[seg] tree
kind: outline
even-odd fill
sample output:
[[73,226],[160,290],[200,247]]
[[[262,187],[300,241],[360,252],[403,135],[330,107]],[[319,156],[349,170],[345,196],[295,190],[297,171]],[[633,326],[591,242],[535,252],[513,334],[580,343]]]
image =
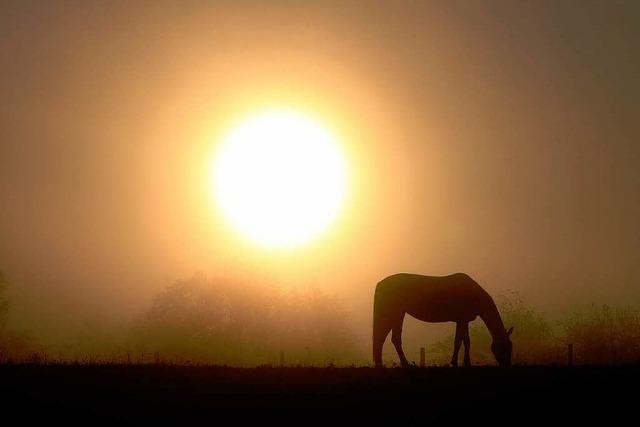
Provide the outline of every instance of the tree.
[[322,364],[343,362],[353,355],[353,341],[345,311],[338,300],[317,290],[302,290],[285,293],[275,287],[244,285],[221,280],[211,280],[202,275],[196,275],[187,280],[179,281],[163,290],[155,297],[151,308],[138,319],[129,337],[129,348],[148,354],[158,352],[164,359],[235,365],[254,365],[275,363],[280,351],[285,351],[287,363],[298,364]]
[[25,333],[18,335],[9,331],[6,326],[10,306],[10,302],[7,294],[7,290],[9,285],[9,281],[6,275],[0,269],[0,362],[9,359],[24,359],[29,355],[33,348],[30,337]]
[[2,337],[4,333],[8,314],[10,305],[9,300],[6,294],[6,291],[8,287],[8,280],[2,270],[0,270],[0,337]]

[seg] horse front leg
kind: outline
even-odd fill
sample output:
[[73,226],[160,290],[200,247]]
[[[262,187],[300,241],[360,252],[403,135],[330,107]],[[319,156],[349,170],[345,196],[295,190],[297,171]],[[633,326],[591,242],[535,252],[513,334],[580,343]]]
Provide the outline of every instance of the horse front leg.
[[402,348],[402,341],[401,334],[402,336],[403,317],[399,323],[395,325],[392,329],[392,337],[391,339],[400,359],[401,365],[404,367],[408,367],[409,365]]
[[459,323],[456,323],[456,329],[454,341],[454,348],[452,357],[451,361],[451,365],[454,367],[458,367],[458,355],[459,351],[462,341],[462,326],[461,322],[457,322]]
[[462,340],[464,344],[465,348],[464,357],[464,366],[467,367],[471,366],[470,355],[470,340],[468,322],[464,322],[462,328],[461,332],[462,334]]

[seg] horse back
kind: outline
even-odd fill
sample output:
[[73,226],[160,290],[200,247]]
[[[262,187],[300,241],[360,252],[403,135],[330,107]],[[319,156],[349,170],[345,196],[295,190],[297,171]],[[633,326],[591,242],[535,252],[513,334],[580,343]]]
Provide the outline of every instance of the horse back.
[[386,313],[406,313],[426,322],[470,321],[476,318],[489,303],[490,297],[474,280],[464,273],[458,273],[446,276],[428,276],[405,273],[400,273],[388,277],[379,282],[376,288],[374,306],[374,311]]

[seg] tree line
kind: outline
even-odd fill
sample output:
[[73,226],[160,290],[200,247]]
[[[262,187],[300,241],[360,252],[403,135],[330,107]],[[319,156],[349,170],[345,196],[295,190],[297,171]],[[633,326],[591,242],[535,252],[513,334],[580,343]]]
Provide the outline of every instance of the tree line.
[[[153,299],[149,307],[119,330],[94,328],[81,336],[72,344],[61,345],[58,349],[42,347],[28,333],[14,331],[6,324],[11,305],[6,292],[10,282],[0,270],[0,363],[11,361],[43,361],[80,362],[212,364],[236,366],[277,365],[283,362],[289,365],[321,366],[342,365],[367,365],[371,363],[370,343],[359,340],[344,301],[338,297],[314,288],[284,290],[276,286],[245,284],[198,274],[176,282],[162,290]],[[508,293],[497,297],[496,301],[505,323],[515,327],[513,363],[518,364],[564,364],[567,360],[567,345],[572,344],[576,364],[611,364],[640,363],[640,309],[628,306],[594,305],[574,312],[553,323],[529,306],[515,293]],[[472,322],[470,331],[474,364],[493,364],[493,359],[489,351],[491,338],[480,322]],[[445,365],[449,361],[453,340],[452,334],[426,348],[429,364]]]

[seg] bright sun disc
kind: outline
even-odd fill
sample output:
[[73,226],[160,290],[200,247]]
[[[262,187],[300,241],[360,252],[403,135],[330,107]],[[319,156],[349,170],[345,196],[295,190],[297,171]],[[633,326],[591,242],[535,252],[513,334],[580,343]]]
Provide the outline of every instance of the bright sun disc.
[[334,219],[342,203],[345,194],[346,180],[345,161],[333,136],[325,129],[307,117],[288,111],[272,111],[250,118],[231,131],[224,140],[215,160],[214,187],[217,201],[227,219],[244,235],[257,242],[270,247],[283,247],[294,246],[308,240],[323,231]]

